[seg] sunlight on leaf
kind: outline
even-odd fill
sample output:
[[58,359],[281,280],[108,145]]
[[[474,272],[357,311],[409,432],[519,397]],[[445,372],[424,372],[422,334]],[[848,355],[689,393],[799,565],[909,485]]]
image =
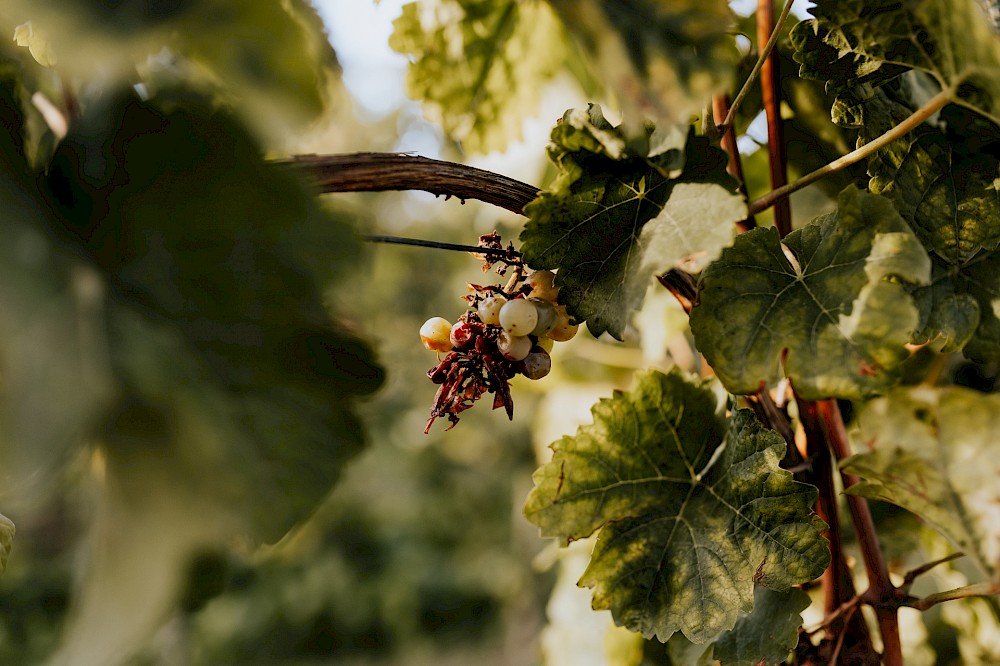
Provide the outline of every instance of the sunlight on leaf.
[[540,90],[564,64],[565,54],[562,29],[549,7],[540,0],[519,1],[515,0],[421,0],[404,5],[401,16],[395,21],[390,43],[393,49],[412,58],[406,82],[410,96],[426,103],[426,109],[448,134],[470,152],[485,152],[504,149],[510,141],[520,139],[522,121],[538,104]]
[[646,159],[630,155],[621,128],[612,126],[594,105],[587,111],[568,111],[552,133],[549,156],[559,169],[557,180],[524,210],[529,219],[520,237],[526,262],[534,268],[558,269],[559,300],[577,320],[586,320],[589,331],[596,337],[605,331],[621,340],[630,316],[641,304],[653,276],[679,266],[696,269],[713,260],[735,235],[735,223],[745,218],[748,210],[735,181],[726,172],[726,155],[704,138],[690,135],[683,150],[674,149]]
[[729,424],[725,447],[713,465],[705,469],[722,442],[726,426],[716,413],[716,398],[706,386],[689,383],[678,371],[667,374],[650,371],[638,374],[633,390],[601,401],[593,407],[594,423],[552,444],[554,459],[534,473],[535,488],[526,501],[525,514],[547,536],[558,537],[564,544],[601,530],[590,564],[579,584],[594,588],[593,608],[611,610],[617,623],[663,641],[679,630],[693,642],[704,642],[735,626],[738,613],[752,610],[754,582],[780,591],[820,575],[830,559],[826,541],[818,534],[824,524],[810,512],[817,493],[813,487],[793,481],[791,474],[777,467],[786,445],[778,434],[762,429],[749,411],[736,412]]
[[907,509],[926,521],[966,554],[987,579],[996,581],[1000,572],[1000,522],[996,509],[1000,499],[996,461],[1000,456],[996,433],[1000,431],[1000,395],[986,395],[962,388],[937,389],[922,387],[896,391],[867,405],[860,415],[856,437],[859,447],[869,450],[851,457],[842,464],[844,471],[860,476],[862,481],[848,489],[849,493],[896,504]]
[[1000,121],[1000,42],[976,0],[915,0],[904,3],[893,0],[818,0],[808,11],[817,18],[797,24],[791,34],[803,77],[826,80],[831,93],[865,84],[880,86],[908,69],[916,69],[932,75],[941,89],[953,88],[956,102],[973,109],[996,122]]
[[910,354],[904,347],[918,323],[918,313],[903,283],[927,284],[931,262],[913,234],[886,198],[860,193],[853,186],[841,193],[838,212],[820,217],[780,241],[775,229],[758,229],[742,235],[703,273],[699,304],[692,310],[691,325],[698,345],[727,389],[738,394],[748,394],[788,376],[801,396],[811,400],[829,397],[862,397],[889,388],[899,379],[900,365]]

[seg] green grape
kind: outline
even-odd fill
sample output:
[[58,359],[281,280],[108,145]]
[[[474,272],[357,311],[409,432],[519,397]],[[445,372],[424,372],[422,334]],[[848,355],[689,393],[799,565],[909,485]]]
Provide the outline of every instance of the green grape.
[[482,299],[477,306],[478,312],[480,319],[484,324],[491,325],[495,325],[500,323],[500,311],[507,301],[502,295],[496,294]]
[[498,349],[505,358],[511,361],[520,361],[527,357],[532,350],[533,344],[531,340],[526,336],[511,335],[505,330],[499,337],[497,343]]
[[423,324],[420,329],[420,338],[424,346],[431,351],[444,352],[450,351],[453,346],[450,337],[452,324],[442,317],[432,317]]
[[530,302],[524,299],[515,299],[504,304],[500,310],[499,319],[501,327],[512,336],[525,336],[531,333],[538,321],[538,309]]

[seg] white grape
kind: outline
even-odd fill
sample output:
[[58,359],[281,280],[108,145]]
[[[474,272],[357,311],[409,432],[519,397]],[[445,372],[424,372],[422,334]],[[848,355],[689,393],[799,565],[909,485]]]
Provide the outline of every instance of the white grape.
[[532,380],[538,380],[548,375],[551,369],[551,357],[546,351],[536,346],[521,362],[520,369],[523,375]]
[[543,336],[550,332],[558,324],[558,313],[554,304],[549,301],[538,298],[530,298],[527,300],[536,307],[538,317],[537,322],[530,334],[537,336]]
[[549,337],[540,337],[537,339],[536,346],[549,353],[553,350],[555,340]]
[[520,361],[529,355],[533,346],[532,341],[526,336],[511,335],[505,331],[499,337],[497,343],[498,349],[505,358],[511,361]]
[[480,319],[484,324],[493,325],[499,324],[500,320],[500,311],[507,301],[502,295],[497,294],[486,297],[478,303],[478,312]]
[[534,304],[524,299],[515,299],[504,304],[499,313],[499,319],[501,327],[513,336],[526,336],[534,329],[538,321],[538,310]]
[[450,351],[453,346],[450,339],[452,324],[442,317],[432,317],[423,324],[420,329],[420,338],[424,346],[431,351],[444,352]]
[[554,284],[555,275],[552,271],[544,270],[532,272],[528,277],[527,281],[532,290],[529,296],[535,297],[554,302],[559,290]]

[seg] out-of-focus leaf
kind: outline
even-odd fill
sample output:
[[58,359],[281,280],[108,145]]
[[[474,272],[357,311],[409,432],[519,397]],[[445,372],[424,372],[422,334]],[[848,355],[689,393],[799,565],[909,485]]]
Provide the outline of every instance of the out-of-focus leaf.
[[550,7],[540,0],[422,0],[404,5],[402,14],[395,22],[390,44],[395,50],[411,57],[407,86],[411,96],[426,103],[426,108],[450,136],[471,153],[505,149],[508,142],[519,138],[524,115],[537,105],[540,90],[564,63],[566,56],[562,30]]
[[975,0],[919,0],[903,3],[892,0],[818,0],[810,10],[815,19],[799,23],[791,32],[802,76],[825,80],[832,91],[853,89],[863,84],[879,86],[910,69],[920,70],[933,76],[941,89],[953,88],[956,103],[973,109],[996,122],[1000,121],[1000,42]]
[[996,433],[1000,431],[1000,395],[986,395],[962,388],[935,389],[923,387],[898,391],[869,403],[859,416],[858,442],[869,451],[851,457],[842,464],[844,471],[860,476],[863,481],[847,489],[849,493],[893,503],[909,510],[929,523],[969,557],[984,577],[996,581],[1000,570],[1000,523],[995,510],[1000,498],[995,461],[1000,454]]
[[728,87],[738,57],[731,31],[734,24],[733,14],[724,0],[675,0],[668,3],[649,0],[549,0],[569,30],[592,57],[609,94],[618,98],[624,111],[625,125],[631,140],[642,141],[644,120],[651,119],[664,126],[683,125],[702,112],[705,100]]
[[726,156],[705,138],[689,135],[684,151],[671,150],[649,159],[631,156],[621,128],[611,126],[596,106],[588,111],[568,111],[552,133],[549,155],[561,172],[555,182],[524,210],[529,219],[520,237],[526,262],[534,268],[558,269],[559,300],[576,319],[587,321],[589,331],[596,337],[605,331],[621,340],[631,312],[639,307],[652,277],[679,265],[696,271],[716,257],[735,235],[734,223],[745,218],[748,210],[735,181],[725,172]]
[[754,591],[754,608],[749,614],[740,616],[733,629],[725,633],[715,642],[713,656],[724,666],[756,666],[760,664],[781,664],[798,642],[798,630],[802,623],[801,612],[811,604],[808,594],[797,588],[780,591],[771,590],[758,585]]
[[921,245],[886,198],[861,193],[851,186],[840,195],[838,212],[821,217],[780,241],[774,229],[760,229],[744,234],[703,273],[700,303],[692,310],[691,323],[698,345],[728,390],[747,395],[786,376],[793,380],[797,391],[807,399],[838,397],[860,398],[892,386],[897,381],[901,364],[909,355],[904,346],[918,323],[918,313],[902,282],[926,284],[930,277],[930,262]]
[[[339,70],[336,59],[315,9],[306,0],[247,2],[236,0],[182,0],[174,2],[150,2],[146,0],[127,0],[123,2],[65,2],[61,0],[15,0],[0,12],[0,28],[11,29],[30,20],[33,33],[46,38],[51,48],[45,56],[63,76],[104,86],[135,81],[137,70],[148,87],[171,86],[181,80],[211,87],[245,110],[245,117],[252,121],[258,114],[267,118],[259,127],[297,125],[315,118],[327,107],[330,83]],[[30,42],[33,54],[40,42],[37,37]]]
[[[79,118],[57,150],[44,183],[48,208],[57,214],[61,241],[85,260],[93,294],[82,323],[100,348],[86,359],[112,388],[85,414],[74,413],[78,438],[93,432],[101,446],[96,459],[99,499],[88,571],[63,650],[75,664],[101,664],[127,651],[156,626],[173,600],[182,565],[193,549],[245,534],[271,541],[312,510],[330,489],[346,460],[361,450],[363,430],[352,410],[356,397],[377,389],[382,375],[367,345],[332,320],[321,299],[320,285],[350,267],[358,242],[344,223],[323,212],[312,194],[289,174],[267,166],[241,123],[199,98],[177,92],[154,103],[140,101],[130,94],[112,95]],[[32,341],[36,348],[60,350],[60,341],[48,342],[43,328]],[[123,607],[135,610],[112,631],[106,625]],[[65,336],[69,323],[50,333]]]
[[552,444],[554,459],[534,473],[535,488],[528,497],[524,513],[547,536],[557,537],[565,543],[601,531],[581,585],[595,588],[593,607],[611,610],[617,623],[664,641],[678,630],[693,642],[705,642],[735,625],[738,613],[752,610],[754,582],[779,590],[819,576],[829,559],[828,546],[819,533],[823,523],[810,512],[816,489],[797,482],[777,465],[786,446],[778,434],[762,429],[749,411],[736,412],[729,425],[726,446],[717,459],[710,463],[722,441],[724,425],[715,412],[715,398],[708,388],[690,383],[678,372],[664,374],[653,371],[638,374],[634,389],[593,406],[594,423]]
[[0,575],[4,572],[13,543],[13,539],[16,531],[14,523],[4,515],[0,514]]
[[31,55],[41,66],[48,67],[56,65],[57,59],[48,36],[45,32],[36,29],[30,20],[14,28],[14,40],[17,45],[28,48]]

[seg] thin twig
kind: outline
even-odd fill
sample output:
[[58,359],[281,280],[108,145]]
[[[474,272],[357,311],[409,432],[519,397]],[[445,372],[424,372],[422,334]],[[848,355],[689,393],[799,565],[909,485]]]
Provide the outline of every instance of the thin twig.
[[964,556],[964,552],[957,552],[942,558],[926,563],[909,571],[905,575],[904,582],[900,589],[908,590],[916,578],[925,573],[940,565]]
[[990,582],[983,582],[929,595],[920,599],[907,599],[901,604],[918,610],[924,611],[937,604],[947,601],[980,596],[987,596],[1000,594],[1000,583]]
[[379,235],[362,235],[361,239],[369,242],[417,246],[427,248],[466,252],[483,255],[521,256],[521,253],[510,249],[485,247],[402,237]]
[[358,191],[421,190],[462,200],[476,199],[522,215],[524,207],[538,196],[539,188],[496,173],[456,163],[397,153],[356,153],[340,155],[302,155],[273,162],[278,166],[305,172],[322,193]]
[[911,131],[952,101],[952,90],[943,90],[932,98],[923,106],[893,128],[872,141],[787,185],[772,191],[749,204],[750,214],[756,214],[772,206],[778,201],[824,177],[865,158]]
[[[728,154],[727,172],[739,181],[739,191],[748,201],[749,197],[746,186],[741,157],[739,151],[733,126],[729,126],[719,137],[720,146]],[[730,108],[728,96],[724,95],[716,95],[712,101],[713,122],[721,123],[728,113]],[[753,216],[749,215],[746,220],[737,223],[737,228],[741,233],[757,227]]]
[[739,108],[752,87],[764,64],[777,42],[784,24],[795,0],[787,0],[775,24],[771,34],[765,45],[758,55],[758,59],[732,104],[726,117],[719,130],[723,132],[732,125]]

